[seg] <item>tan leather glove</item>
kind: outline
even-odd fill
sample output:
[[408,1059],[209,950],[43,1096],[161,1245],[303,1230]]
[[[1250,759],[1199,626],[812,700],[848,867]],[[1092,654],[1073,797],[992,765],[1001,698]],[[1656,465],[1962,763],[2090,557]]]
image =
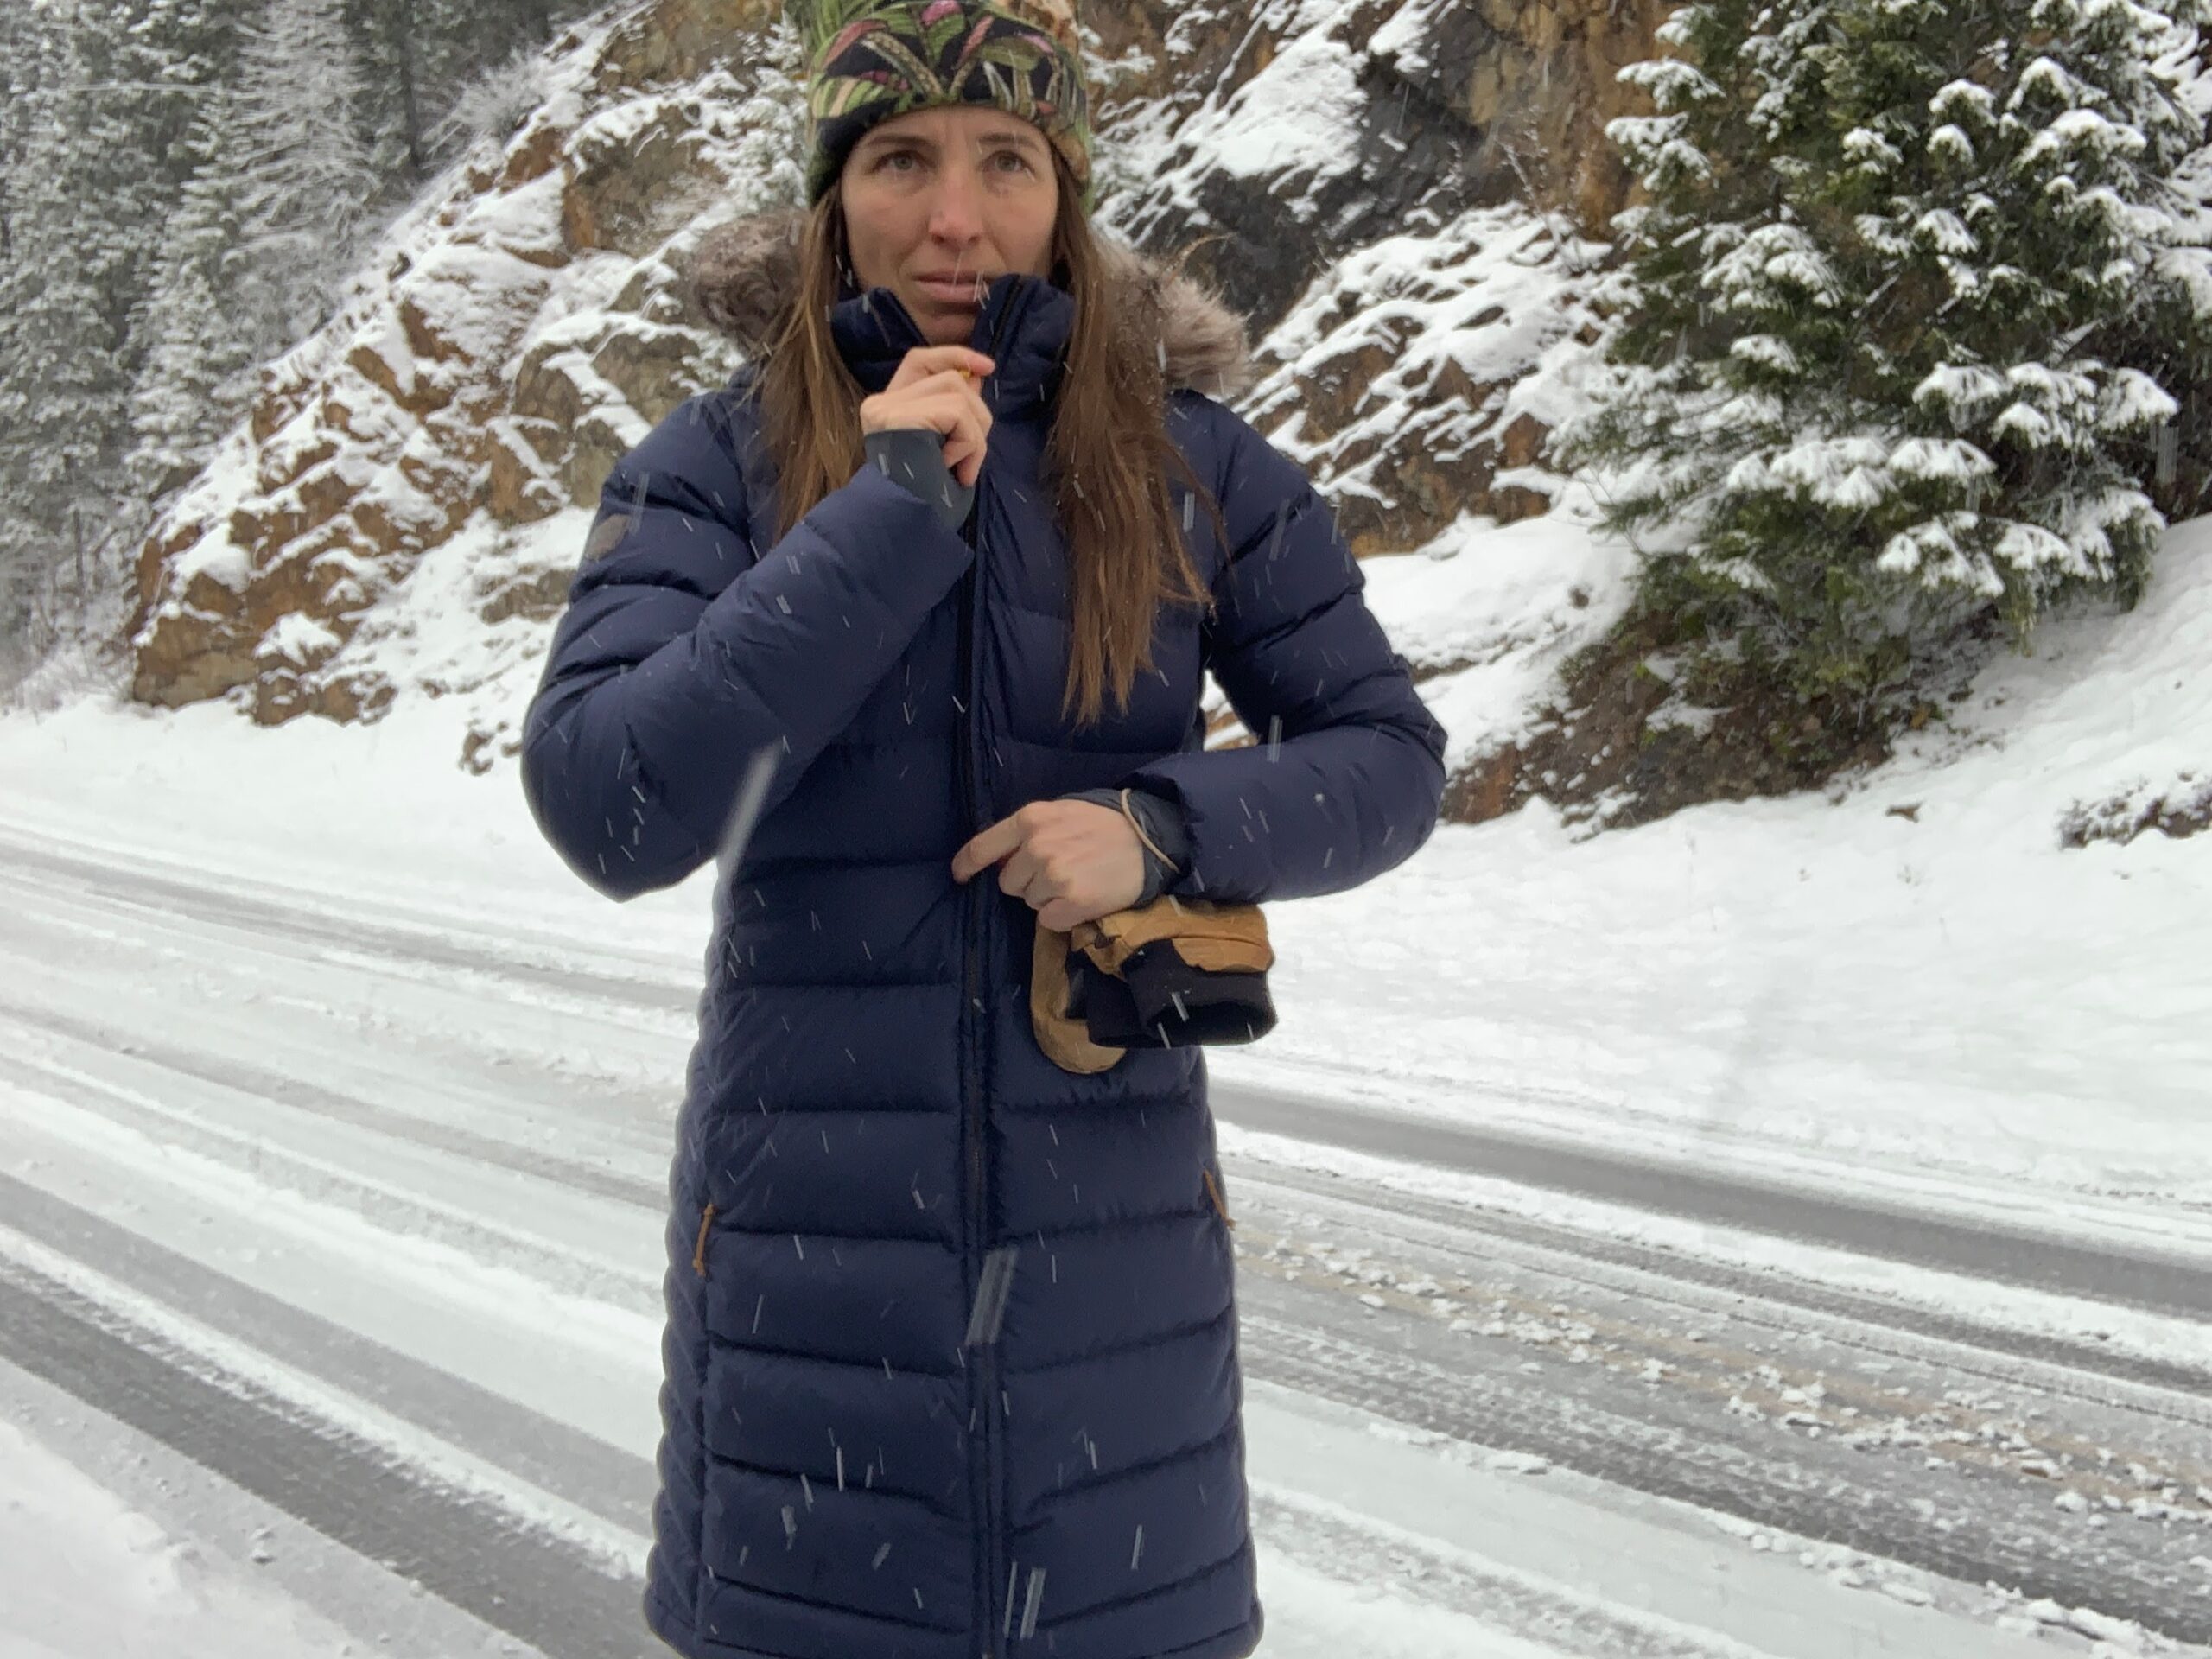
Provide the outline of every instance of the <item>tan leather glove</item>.
[[1063,934],[1038,925],[1030,994],[1033,1025],[1040,1049],[1064,1070],[1088,1075],[1109,1069],[1137,1041],[1168,1046],[1250,1043],[1273,1028],[1276,1019],[1264,977],[1274,961],[1261,907],[1163,896],[1146,905],[1110,913]]

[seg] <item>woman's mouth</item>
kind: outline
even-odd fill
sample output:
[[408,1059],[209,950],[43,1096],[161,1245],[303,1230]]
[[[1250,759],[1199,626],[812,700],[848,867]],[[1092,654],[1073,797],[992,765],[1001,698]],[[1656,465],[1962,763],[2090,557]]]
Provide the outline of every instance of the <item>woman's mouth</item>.
[[979,306],[984,298],[988,279],[976,276],[955,277],[926,276],[917,279],[917,286],[924,296],[933,302],[948,306]]

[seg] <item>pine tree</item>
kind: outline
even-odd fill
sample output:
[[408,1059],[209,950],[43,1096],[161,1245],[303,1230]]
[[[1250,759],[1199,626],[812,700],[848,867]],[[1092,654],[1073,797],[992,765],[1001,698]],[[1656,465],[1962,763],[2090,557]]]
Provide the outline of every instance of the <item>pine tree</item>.
[[[2181,413],[2139,447],[2138,469],[2152,478],[2154,499],[2170,519],[2190,517],[2212,508],[2212,332],[2205,325],[2212,316],[2212,145],[2191,153],[2174,175],[2190,233],[2164,252],[2158,281],[2150,286],[2144,304],[2094,337],[2093,349],[2107,359],[2145,371],[2181,404]],[[2179,36],[2164,67],[2177,82],[2183,105],[2212,115],[2212,66],[2197,39]]]
[[48,79],[46,71],[53,53],[53,35],[42,10],[0,5],[0,264],[11,257],[12,226],[22,181],[27,149],[33,129],[34,91]]
[[234,200],[237,176],[230,149],[235,129],[228,92],[218,86],[210,88],[184,147],[196,167],[168,222],[140,324],[143,348],[131,400],[132,445],[125,463],[133,497],[150,505],[189,479],[251,398],[257,353],[232,298],[248,281]]
[[127,120],[112,90],[117,54],[108,7],[53,7],[40,81],[26,89],[22,147],[12,175],[8,257],[0,269],[0,432],[9,435],[0,458],[0,491],[7,507],[8,610],[0,626],[20,628],[35,597],[51,589],[60,569],[77,585],[89,587],[88,558],[104,543],[117,492],[114,463],[124,421],[128,381],[123,365],[124,338],[146,232],[151,189],[132,173]]
[[58,590],[92,601],[114,580],[144,510],[122,464],[149,341],[147,309],[178,188],[196,164],[181,137],[226,61],[241,0],[54,0],[8,10],[0,35],[9,86],[0,119],[0,632],[18,642],[34,601]]
[[370,146],[378,173],[412,189],[427,178],[434,165],[430,130],[436,107],[450,91],[454,74],[446,24],[447,0],[352,0],[345,17],[356,56],[364,67],[364,99],[358,114],[363,140]]
[[243,406],[256,363],[290,346],[321,322],[372,229],[474,137],[473,115],[451,119],[455,100],[474,78],[590,8],[582,0],[0,0],[0,657],[21,654],[28,619],[49,594],[116,581],[157,496],[184,480]]
[[448,118],[460,101],[488,74],[520,72],[531,56],[548,43],[556,26],[592,9],[582,0],[348,0],[345,17],[365,73],[364,136],[372,150],[378,173],[410,194],[435,168],[449,160],[473,134],[455,129]]
[[59,30],[44,8],[0,6],[0,669],[19,658],[24,626],[51,556],[42,534],[16,511],[33,439],[19,400],[22,380],[12,369],[27,348],[21,322],[10,304],[27,279],[22,265],[33,139],[42,119],[50,118],[60,59]]
[[95,291],[110,352],[123,353],[132,313],[144,290],[162,219],[175,194],[176,168],[168,153],[181,124],[189,114],[189,99],[142,79],[154,68],[140,39],[149,0],[76,0],[73,7],[56,9],[68,17],[62,101],[48,136],[57,143],[34,188],[45,188],[67,213],[71,264]]
[[1677,56],[1634,70],[1660,112],[1611,129],[1652,199],[1618,226],[1630,261],[1613,297],[1624,316],[1611,348],[1615,370],[1597,413],[1561,434],[1567,457],[1615,476],[1611,523],[1649,538],[1644,603],[1771,671],[1800,697],[1865,716],[1929,649],[1979,615],[2000,614],[2023,640],[2040,612],[2067,591],[2138,592],[2163,523],[2136,478],[2151,434],[2175,406],[2151,376],[2096,355],[2096,339],[2171,295],[2173,250],[2190,239],[2168,179],[2203,135],[2175,93],[2170,58],[2199,0],[1713,0],[1675,12],[1662,34]]
[[245,0],[137,0],[118,20],[124,30],[118,69],[124,79],[137,137],[135,147],[147,157],[170,201],[200,168],[198,154],[188,140],[194,127],[205,122],[205,99],[211,90],[234,83],[241,27],[252,10]]
[[237,169],[234,203],[245,255],[238,300],[256,341],[271,353],[302,339],[322,321],[370,224],[380,187],[358,131],[362,92],[359,68],[340,16],[342,0],[270,0],[260,16],[245,29],[236,105]]

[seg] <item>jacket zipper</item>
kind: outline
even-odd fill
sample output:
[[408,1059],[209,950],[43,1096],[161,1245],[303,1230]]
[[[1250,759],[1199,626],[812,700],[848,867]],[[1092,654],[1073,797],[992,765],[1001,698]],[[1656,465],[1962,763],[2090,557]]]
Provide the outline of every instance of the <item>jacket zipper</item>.
[[[989,878],[987,872],[973,877],[963,897],[962,1001],[957,1027],[966,1186],[965,1244],[971,1296],[981,1294],[983,1232],[988,1213],[985,1192],[985,1136],[974,1050],[981,993],[981,887]],[[986,1347],[976,1347],[967,1354],[971,1389],[970,1507],[981,1522],[982,1542],[975,1616],[981,1641],[980,1659],[991,1659],[989,1639],[995,1516],[987,1447],[992,1430]],[[967,836],[980,832],[982,825],[978,768],[976,758],[976,607],[980,601],[980,520],[982,496],[979,487],[970,520],[963,533],[975,552],[963,580],[959,661],[961,691],[965,705],[957,753]],[[975,1435],[984,1436],[980,1452]]]
[[[980,1072],[982,1046],[989,1039],[982,1020],[983,949],[989,878],[981,874],[970,880],[963,920],[963,997],[960,1043],[963,1110],[967,1162],[968,1233],[972,1247],[970,1284],[980,1294],[988,1213],[987,1125]],[[972,1351],[970,1376],[981,1452],[970,1448],[971,1502],[982,1520],[982,1548],[977,1599],[979,1659],[994,1659],[999,1579],[1003,1572],[998,1497],[1003,1474],[995,1338]],[[975,553],[964,578],[960,665],[965,706],[958,758],[969,835],[986,828],[980,785],[980,613],[982,601],[981,529],[986,496],[980,471],[974,507],[963,533]],[[988,354],[996,360],[1027,297],[1025,284],[1017,284],[994,327]]]

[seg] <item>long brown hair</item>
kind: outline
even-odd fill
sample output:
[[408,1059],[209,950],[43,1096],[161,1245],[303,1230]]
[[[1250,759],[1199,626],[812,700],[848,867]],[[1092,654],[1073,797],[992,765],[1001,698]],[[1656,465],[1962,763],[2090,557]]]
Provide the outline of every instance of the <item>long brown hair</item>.
[[[1060,714],[1082,728],[1099,722],[1108,691],[1126,709],[1136,676],[1150,671],[1156,613],[1163,604],[1210,607],[1211,598],[1184,539],[1199,503],[1222,545],[1229,540],[1219,505],[1167,431],[1162,290],[1167,270],[1135,268],[1097,242],[1079,203],[1080,189],[1056,153],[1061,206],[1054,236],[1055,275],[1074,300],[1072,328],[1046,446],[1046,474],[1069,554],[1072,597],[1071,654]],[[787,313],[774,329],[759,381],[765,437],[778,471],[781,537],[864,464],[859,409],[864,394],[837,351],[830,325],[844,256],[842,194],[834,183],[808,216],[800,237],[798,279]]]

